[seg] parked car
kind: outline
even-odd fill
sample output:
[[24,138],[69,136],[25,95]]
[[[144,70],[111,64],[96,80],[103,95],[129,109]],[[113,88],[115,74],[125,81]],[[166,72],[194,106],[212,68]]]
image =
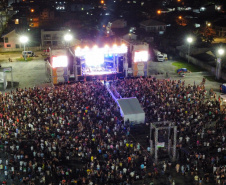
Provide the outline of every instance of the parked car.
[[32,51],[22,51],[22,56],[25,57],[33,57],[34,56],[34,52]]

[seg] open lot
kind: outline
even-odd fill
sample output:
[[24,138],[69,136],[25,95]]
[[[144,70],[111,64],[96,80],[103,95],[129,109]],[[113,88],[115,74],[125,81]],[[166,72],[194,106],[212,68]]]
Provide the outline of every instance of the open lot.
[[[203,70],[191,64],[184,63],[180,61],[174,60],[170,60],[165,62],[154,62],[150,61],[148,64],[148,75],[153,75],[160,79],[166,78],[178,80],[185,80],[185,84],[194,84],[199,85],[202,81],[203,77],[207,78],[205,86],[206,86],[206,90],[212,89],[219,94],[219,87],[221,83],[213,80],[214,76],[209,73],[205,71],[200,71]],[[39,57],[34,57],[32,61],[25,62],[23,61],[17,61],[17,59],[21,57],[21,53],[17,52],[18,53],[0,53],[0,62],[3,68],[4,67],[12,66],[13,70],[13,80],[19,83],[18,87],[22,88],[29,87],[45,85],[50,85],[47,77],[45,73],[45,63],[44,58],[46,57],[41,56],[41,52],[34,53]],[[179,76],[175,71],[179,68],[186,68],[196,72],[186,73],[184,77]],[[11,75],[9,72],[7,75],[7,80],[11,82]],[[8,58],[12,58],[12,62],[8,62]],[[167,78],[166,73],[169,73]],[[6,90],[11,90],[10,88]]]
[[[19,53],[15,53],[11,54],[5,53],[5,55],[0,55],[0,60],[2,68],[3,67],[7,67],[11,66],[13,71],[12,70],[13,76],[13,80],[19,86],[15,86],[21,88],[37,86],[42,85],[48,82],[47,75],[46,77],[45,70],[45,63],[44,59],[40,54],[42,53],[39,53],[39,57],[34,57],[32,61],[17,61],[17,59],[21,57]],[[11,73],[7,71],[7,81],[11,81]],[[8,62],[8,58],[12,58],[12,62]]]
[[[162,62],[149,62],[148,68],[149,72],[148,75],[153,75],[160,79],[167,78],[177,80],[181,80],[184,81],[185,79],[185,84],[194,84],[199,85],[202,81],[205,76],[206,80],[205,86],[206,90],[208,90],[212,89],[218,94],[220,94],[219,90],[220,84],[223,82],[218,82],[212,79],[216,78],[211,74],[208,72],[203,70],[198,67],[194,66],[195,65],[179,62],[181,61],[177,62],[176,60],[168,60],[170,61]],[[180,76],[176,73],[176,70],[179,68],[187,68],[191,70],[192,71],[196,71],[194,72],[186,73],[184,77]],[[166,75],[166,73],[168,73],[168,78]]]

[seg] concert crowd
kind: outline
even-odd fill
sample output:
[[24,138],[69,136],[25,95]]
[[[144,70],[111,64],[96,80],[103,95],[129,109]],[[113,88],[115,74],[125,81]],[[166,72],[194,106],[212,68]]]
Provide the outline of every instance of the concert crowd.
[[[158,80],[152,77],[145,78],[114,80],[111,85],[115,92],[122,97],[137,97],[146,114],[146,123],[142,124],[145,128],[154,121],[171,121],[177,128],[177,160],[173,170],[171,161],[165,161],[161,167],[153,163],[149,150],[140,143],[130,138],[131,125],[129,121],[124,122],[120,114],[120,109],[102,82],[96,81],[57,86],[55,87],[18,89],[0,96],[0,172],[4,179],[4,183],[13,184],[80,184],[84,185],[107,184],[119,184],[123,185],[142,184],[148,179],[152,180],[161,174],[174,170],[181,175],[192,176],[194,183],[199,184],[213,182],[220,185],[225,183],[225,129],[225,110],[220,111],[219,100],[214,93],[209,99],[209,95],[205,89],[204,85],[185,85],[183,81],[165,80]],[[166,183],[173,184],[170,173],[166,173],[169,179]]]

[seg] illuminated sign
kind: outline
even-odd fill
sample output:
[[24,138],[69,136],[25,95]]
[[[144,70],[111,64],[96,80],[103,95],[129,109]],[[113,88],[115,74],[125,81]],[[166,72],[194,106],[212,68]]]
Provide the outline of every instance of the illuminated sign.
[[52,66],[53,68],[60,67],[67,67],[68,65],[68,60],[67,56],[53,56],[52,59]]
[[148,60],[148,51],[135,51],[134,56],[134,62],[147,62]]

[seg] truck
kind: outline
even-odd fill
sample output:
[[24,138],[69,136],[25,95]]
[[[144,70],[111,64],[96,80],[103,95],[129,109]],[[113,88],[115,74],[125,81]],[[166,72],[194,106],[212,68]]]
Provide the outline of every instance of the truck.
[[158,50],[157,49],[153,49],[153,50],[158,62],[168,61],[166,60],[168,60],[167,55],[166,53],[162,53]]

